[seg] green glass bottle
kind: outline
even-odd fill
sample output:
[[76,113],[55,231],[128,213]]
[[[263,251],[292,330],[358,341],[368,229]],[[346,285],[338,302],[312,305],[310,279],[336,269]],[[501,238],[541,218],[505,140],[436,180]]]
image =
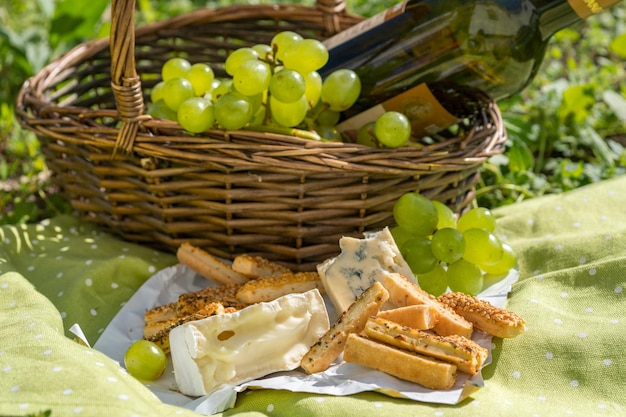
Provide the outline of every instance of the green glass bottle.
[[[424,89],[428,89],[432,99],[444,98],[451,92],[466,89],[480,90],[496,100],[512,96],[524,88],[534,77],[543,59],[549,39],[557,31],[617,4],[621,0],[407,0],[325,41],[330,56],[328,63],[321,71],[322,77],[339,68],[353,69],[361,77],[362,91],[360,98],[347,115],[353,116],[390,99],[420,95],[421,101]],[[446,108],[450,107],[444,100],[440,103]]]

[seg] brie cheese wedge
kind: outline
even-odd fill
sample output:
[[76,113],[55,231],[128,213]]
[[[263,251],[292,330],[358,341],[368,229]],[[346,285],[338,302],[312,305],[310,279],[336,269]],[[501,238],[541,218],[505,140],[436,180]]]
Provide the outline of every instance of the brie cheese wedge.
[[411,281],[417,282],[409,266],[401,254],[388,227],[378,232],[364,234],[363,240],[351,237],[342,237],[339,242],[341,253],[335,257],[327,260],[317,266],[318,273],[326,291],[339,314],[347,309],[354,301],[359,296],[376,281],[382,282],[387,273],[399,273]]
[[223,385],[235,385],[267,375],[274,372],[292,370],[298,367],[301,359],[308,350],[329,328],[329,317],[322,297],[317,288],[303,293],[286,295],[270,302],[264,302],[252,305],[234,313],[217,315],[181,325],[172,330],[170,334],[171,355],[176,383],[181,393],[192,396],[207,395]]

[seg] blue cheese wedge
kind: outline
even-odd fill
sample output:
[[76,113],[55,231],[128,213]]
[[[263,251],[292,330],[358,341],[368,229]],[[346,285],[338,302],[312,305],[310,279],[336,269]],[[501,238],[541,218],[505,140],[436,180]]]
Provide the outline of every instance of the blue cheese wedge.
[[317,269],[324,287],[334,306],[339,314],[347,309],[354,301],[359,296],[376,281],[382,282],[385,276],[390,273],[398,273],[410,280],[416,282],[415,278],[395,243],[392,235],[387,227],[378,232],[365,234],[363,239],[348,237],[342,237],[339,242],[341,253],[335,257],[329,259],[318,265]]
[[270,302],[265,302],[252,305],[234,313],[218,315],[180,325],[170,332],[170,347],[175,379],[181,393],[192,396],[207,395],[223,385],[235,385],[276,372],[292,370],[299,366],[301,359],[308,350],[329,328],[329,317],[322,297],[317,288],[303,293],[286,295]]

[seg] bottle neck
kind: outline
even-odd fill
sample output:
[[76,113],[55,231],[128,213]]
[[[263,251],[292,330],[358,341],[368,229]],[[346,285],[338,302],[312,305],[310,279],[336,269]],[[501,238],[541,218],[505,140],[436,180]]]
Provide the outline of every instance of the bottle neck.
[[530,0],[535,6],[539,14],[539,21],[542,35],[545,40],[550,37],[560,30],[565,28],[579,21],[601,12],[620,2],[622,0]]

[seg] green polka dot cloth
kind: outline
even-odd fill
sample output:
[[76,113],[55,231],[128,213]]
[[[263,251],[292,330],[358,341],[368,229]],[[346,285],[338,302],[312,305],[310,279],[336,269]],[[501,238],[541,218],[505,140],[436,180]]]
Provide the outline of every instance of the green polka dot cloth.
[[[295,393],[285,390],[248,390],[238,395],[235,406],[218,415],[248,417],[273,416],[289,417],[412,416],[482,416],[548,417],[559,416],[626,416],[626,397],[623,392],[626,381],[626,363],[622,347],[626,339],[625,296],[626,276],[626,177],[620,177],[559,195],[543,197],[496,210],[499,231],[520,255],[520,278],[514,285],[505,306],[526,318],[528,331],[515,339],[493,339],[493,362],[482,370],[486,385],[458,405],[440,405],[397,399],[373,392],[341,397]],[[75,342],[69,328],[77,322],[93,344],[120,308],[149,277],[159,270],[176,263],[176,257],[119,240],[71,217],[58,217],[37,225],[0,227],[0,416],[24,416],[51,409],[51,416],[199,416],[194,412],[160,402],[145,386],[126,374],[118,364],[96,350]]]

